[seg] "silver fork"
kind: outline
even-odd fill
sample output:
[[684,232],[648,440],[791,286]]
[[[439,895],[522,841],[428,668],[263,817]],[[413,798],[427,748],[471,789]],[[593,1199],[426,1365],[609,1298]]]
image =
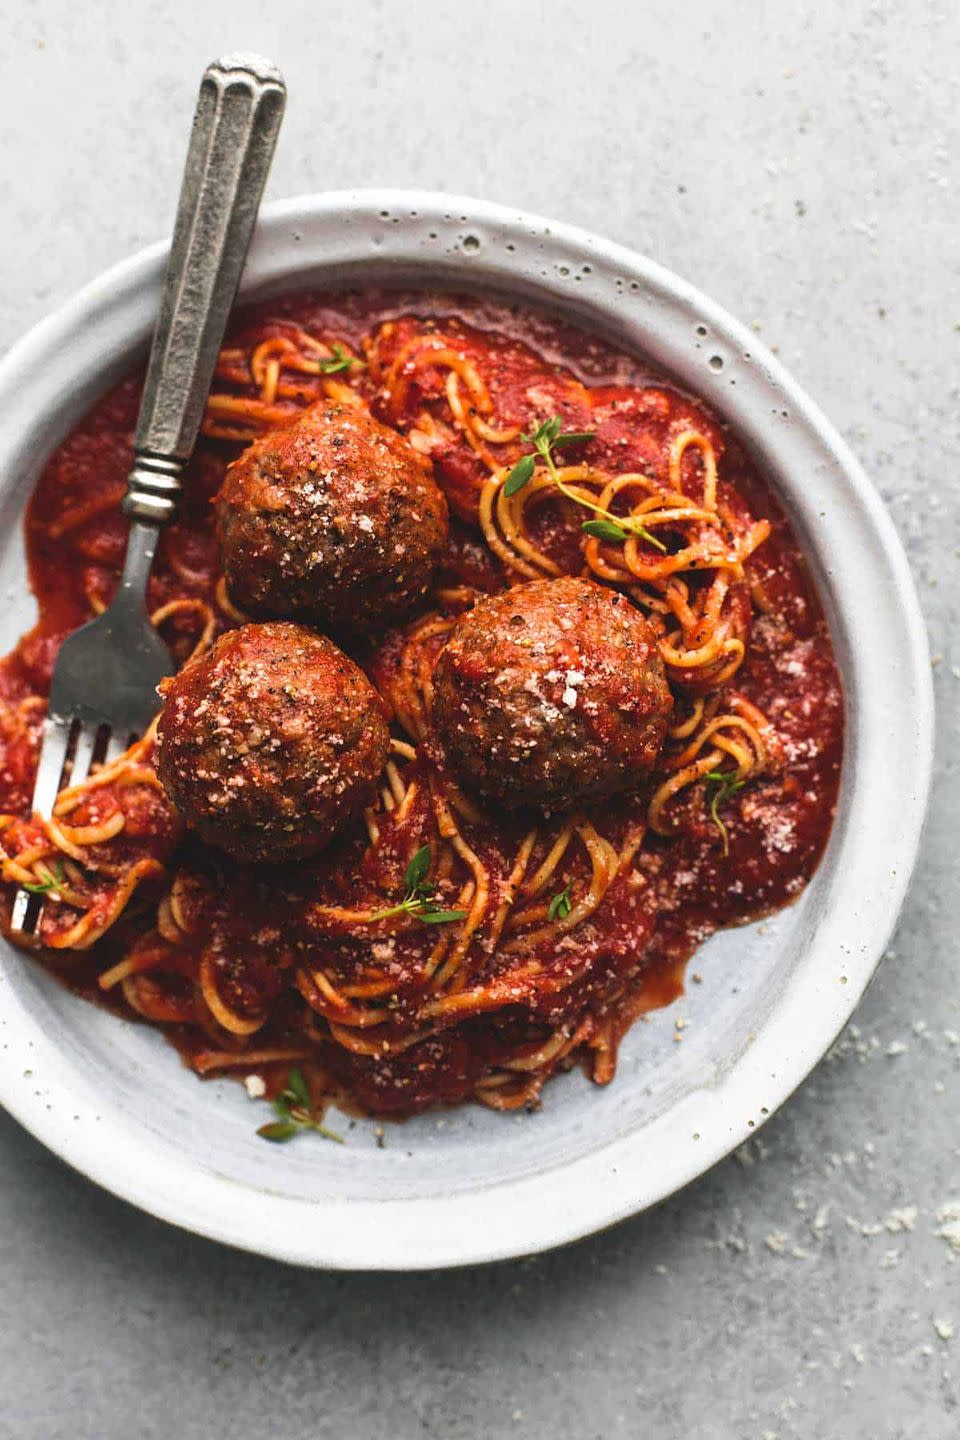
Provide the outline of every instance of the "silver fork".
[[[172,244],[134,442],[135,458],[123,507],[131,521],[121,582],[109,609],[65,639],[54,667],[33,799],[33,812],[49,819],[61,787],[84,780],[95,760],[116,758],[146,729],[158,709],[156,685],[174,669],[170,653],[148,619],[145,592],[161,528],[174,514],[182,470],[193,449],[229,312],[238,286],[283,113],[286,91],[278,70],[257,56],[231,55],[208,66],[202,80],[184,172]],[[11,929],[25,942],[35,935],[43,901],[21,888],[12,907]]]

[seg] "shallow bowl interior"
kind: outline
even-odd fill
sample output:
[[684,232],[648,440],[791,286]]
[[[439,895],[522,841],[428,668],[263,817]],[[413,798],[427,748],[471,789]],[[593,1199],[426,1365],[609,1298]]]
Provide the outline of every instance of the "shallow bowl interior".
[[[846,687],[847,743],[839,810],[826,858],[801,902],[773,920],[715,937],[691,966],[703,977],[673,1011],[655,1015],[627,1036],[615,1084],[598,1091],[575,1072],[550,1084],[541,1113],[505,1117],[471,1107],[387,1127],[380,1143],[371,1122],[341,1120],[348,1144],[266,1145],[254,1136],[262,1114],[233,1082],[198,1083],[155,1032],[106,1015],[73,998],[7,944],[0,947],[0,1099],[42,1141],[103,1185],[161,1217],[215,1238],[301,1264],[361,1268],[423,1268],[493,1259],[542,1249],[589,1232],[655,1202],[690,1180],[753,1132],[809,1072],[846,1020],[872,974],[897,913],[919,841],[931,754],[931,696],[923,627],[900,542],[868,482],[836,433],[755,337],[698,292],[649,261],[590,234],[483,203],[420,193],[360,191],[289,201],[265,211],[247,270],[245,297],[298,288],[390,283],[499,291],[565,312],[651,361],[730,420],[780,495],[804,544],[825,600]],[[19,516],[42,462],[94,398],[144,351],[157,302],[164,250],[157,246],[110,271],[23,340],[0,367],[0,582],[6,601],[0,623],[0,645],[7,650],[32,620],[33,605],[26,592]],[[688,1021],[682,1045],[672,1039],[677,1012]]]

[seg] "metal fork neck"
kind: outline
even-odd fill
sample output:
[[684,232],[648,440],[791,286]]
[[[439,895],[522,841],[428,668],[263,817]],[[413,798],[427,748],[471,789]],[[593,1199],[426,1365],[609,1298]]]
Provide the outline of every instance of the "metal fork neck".
[[159,538],[159,526],[155,523],[135,518],[131,522],[120,585],[114,604],[124,599],[129,603],[138,604],[145,599],[148,580]]

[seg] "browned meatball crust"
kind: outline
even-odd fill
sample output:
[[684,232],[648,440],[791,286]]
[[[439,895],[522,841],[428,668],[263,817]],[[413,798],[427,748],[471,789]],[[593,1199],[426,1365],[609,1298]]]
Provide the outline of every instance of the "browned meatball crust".
[[437,740],[445,762],[469,787],[508,806],[535,805],[543,809],[566,808],[582,800],[634,789],[651,773],[665,736],[673,703],[652,628],[626,597],[588,579],[565,578],[527,583],[481,601],[459,621],[437,662],[433,712]]
[[445,551],[448,529],[447,505],[425,462],[403,438],[358,409],[325,402],[311,407],[295,424],[257,439],[228,469],[216,501],[217,527],[228,591],[235,605],[256,617],[292,617],[341,633],[356,634],[378,628],[407,613],[427,593],[435,567]]
[[247,625],[223,634],[211,651],[160,686],[165,701],[158,728],[158,772],[166,793],[189,826],[203,839],[243,861],[281,861],[306,857],[320,850],[337,830],[369,802],[390,749],[384,705],[362,671],[329,640],[291,622]]

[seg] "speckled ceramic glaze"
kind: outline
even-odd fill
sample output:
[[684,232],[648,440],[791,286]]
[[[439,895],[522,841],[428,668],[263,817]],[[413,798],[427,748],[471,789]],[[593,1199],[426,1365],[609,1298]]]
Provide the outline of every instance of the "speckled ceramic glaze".
[[[696,1177],[761,1125],[816,1064],[852,1011],[876,966],[900,906],[918,845],[930,769],[932,700],[925,636],[905,556],[877,496],[839,436],[755,337],[695,289],[639,255],[588,233],[481,202],[418,192],[345,192],[281,203],[265,210],[248,266],[244,294],[389,282],[498,290],[558,308],[650,360],[707,401],[736,427],[786,504],[821,587],[847,692],[847,743],[839,810],[826,858],[801,902],[770,921],[717,936],[694,962],[703,981],[672,1011],[653,1016],[626,1037],[616,1082],[600,1091],[575,1072],[550,1083],[540,1113],[507,1117],[472,1107],[386,1127],[382,1149],[370,1122],[340,1120],[345,1146],[309,1140],[273,1148],[255,1137],[262,1111],[231,1081],[199,1083],[154,1030],[115,1019],[72,997],[10,946],[0,947],[0,1100],[38,1138],[83,1173],[151,1213],[204,1235],[284,1260],[321,1267],[416,1269],[498,1259],[546,1248],[594,1231],[654,1203]],[[25,587],[20,515],[41,464],[97,395],[144,352],[158,299],[164,249],[157,246],[114,268],[23,339],[0,366],[1,645],[8,650],[34,616]],[[688,1021],[679,1046],[671,1037],[678,1012]]]

